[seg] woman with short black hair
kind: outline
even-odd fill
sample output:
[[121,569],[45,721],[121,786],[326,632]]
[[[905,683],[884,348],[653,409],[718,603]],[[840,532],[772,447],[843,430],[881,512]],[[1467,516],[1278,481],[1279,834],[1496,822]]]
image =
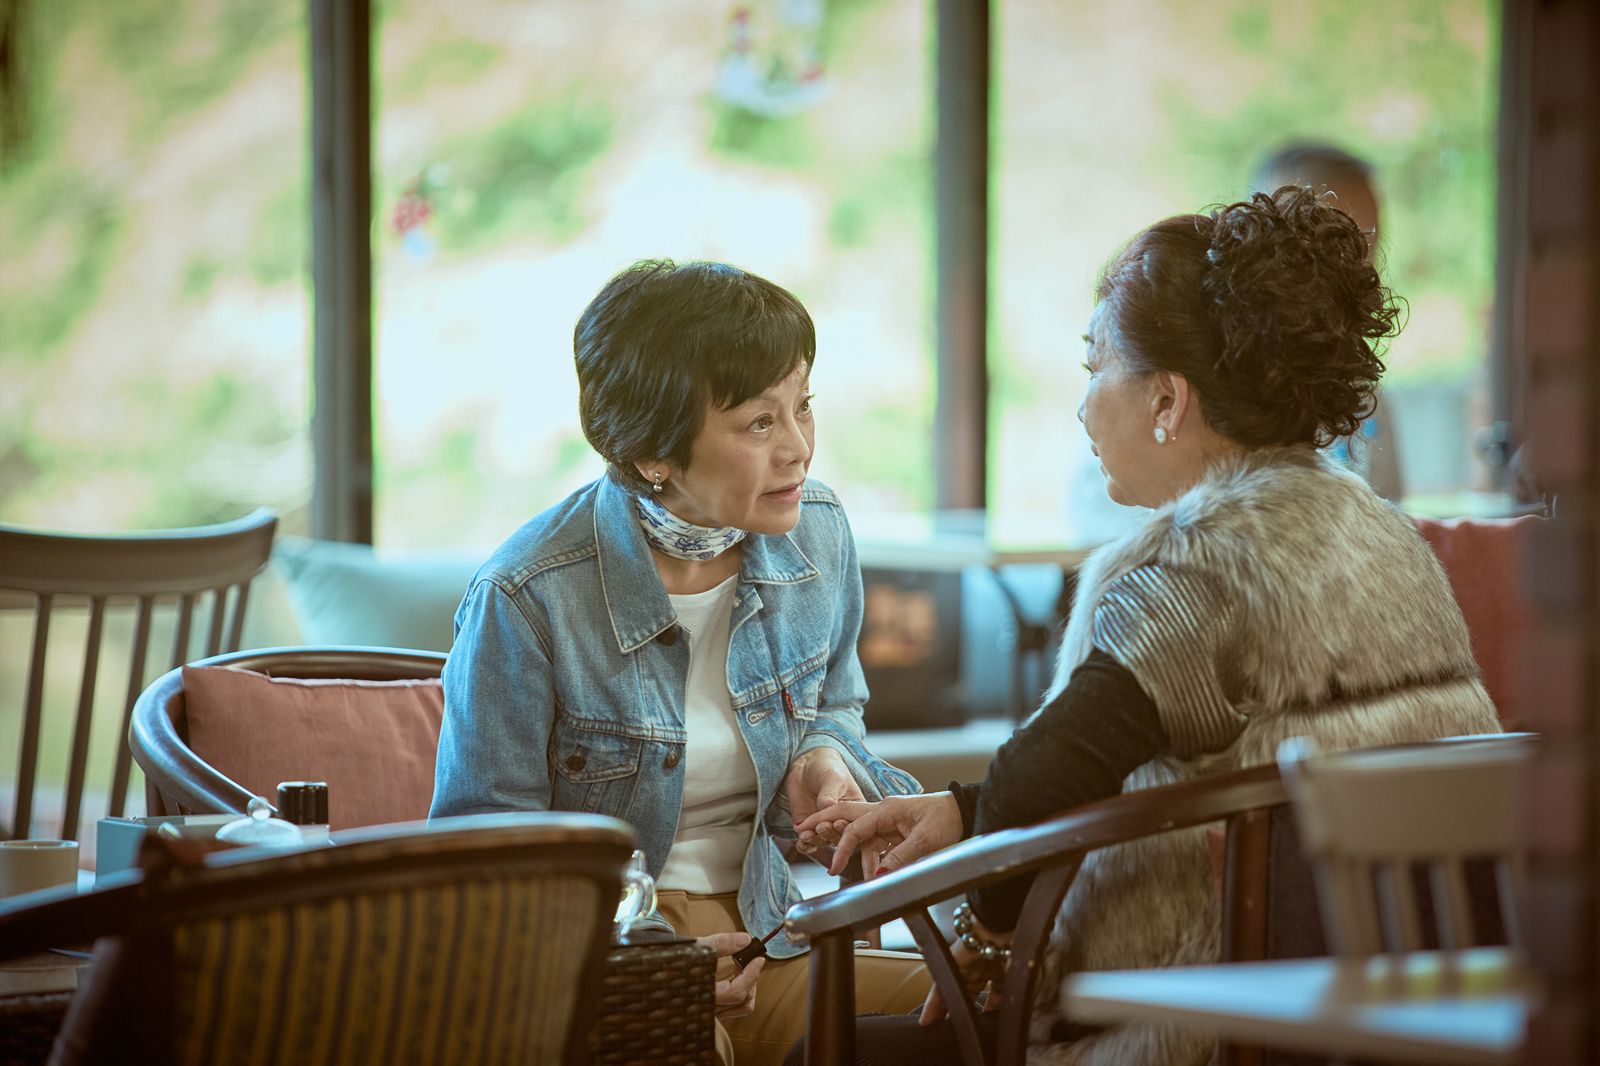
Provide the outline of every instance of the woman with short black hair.
[[[638,830],[664,919],[677,933],[710,938],[723,956],[782,926],[784,911],[800,899],[780,842],[796,840],[795,822],[837,801],[914,793],[918,783],[866,750],[862,712],[867,693],[856,650],[864,600],[853,540],[836,495],[808,477],[815,431],[808,383],[816,344],[812,319],[790,292],[730,265],[653,260],[637,263],[611,280],[582,313],[573,336],[582,426],[608,473],[524,525],[478,571],[456,616],[456,640],[444,672],[445,706],[431,816],[514,810],[579,810],[621,817]],[[803,1029],[806,983],[805,950],[781,933],[737,976],[727,959],[719,972],[719,1052],[744,1064],[776,1061]],[[929,983],[918,957],[881,952],[863,956],[856,969],[860,1009],[904,1012],[921,999]]]
[[[1143,526],[1096,552],[1082,568],[1052,687],[1039,710],[998,752],[983,783],[925,796],[839,804],[799,825],[837,843],[836,864],[859,848],[890,871],[966,836],[1040,821],[1107,795],[1273,762],[1280,741],[1304,734],[1326,751],[1500,730],[1448,580],[1411,521],[1319,450],[1361,424],[1383,367],[1376,345],[1395,332],[1399,306],[1370,262],[1365,237],[1348,215],[1303,188],[1288,186],[1205,213],[1174,216],[1145,229],[1104,269],[1086,336],[1088,389],[1079,413],[1116,501],[1157,509]],[[1064,977],[1073,972],[1216,962],[1221,925],[1203,828],[1096,850],[1085,857],[1053,928],[1033,1031],[1051,1035],[1031,1048],[1029,1063],[1207,1063],[1216,1042],[1177,1028],[1132,1025],[1095,1030],[1076,1025],[1056,1000]],[[1031,881],[1022,879],[969,894],[954,954],[973,991],[993,977]],[[936,992],[918,1018],[862,1018],[857,1043],[860,1062],[959,1062]]]

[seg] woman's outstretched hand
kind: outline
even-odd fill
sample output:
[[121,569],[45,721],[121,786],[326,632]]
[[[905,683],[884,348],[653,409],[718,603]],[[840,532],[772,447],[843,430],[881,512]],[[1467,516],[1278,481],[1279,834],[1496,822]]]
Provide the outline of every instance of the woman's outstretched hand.
[[[990,992],[983,1005],[984,1013],[1000,1009],[1003,999],[1000,990],[1003,981],[1004,967],[999,961],[986,961],[958,940],[949,946],[967,1001],[975,1001],[986,986]],[[918,1019],[922,1026],[931,1026],[947,1016],[949,1010],[936,983],[930,989]],[[977,923],[976,931],[981,938],[1002,945],[1010,945],[1012,933],[996,934]]]
[[829,873],[839,875],[858,848],[862,853],[864,875],[869,878],[895,871],[926,855],[960,841],[963,827],[960,809],[952,793],[947,791],[922,795],[890,797],[879,803],[845,802],[820,810],[796,824],[803,841],[809,834],[835,846]]
[[[791,763],[784,782],[784,786],[791,814],[798,828],[803,821],[810,821],[819,810],[831,807],[843,801],[862,801],[863,793],[838,752],[830,748],[816,748],[802,754]],[[801,830],[797,845],[802,854],[811,854],[818,845],[817,834],[809,830]]]

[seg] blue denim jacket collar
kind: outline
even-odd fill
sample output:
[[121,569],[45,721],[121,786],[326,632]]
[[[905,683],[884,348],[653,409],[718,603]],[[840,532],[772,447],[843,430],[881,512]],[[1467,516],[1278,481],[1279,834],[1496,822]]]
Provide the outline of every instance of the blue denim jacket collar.
[[[646,541],[639,526],[633,494],[606,477],[601,481],[594,511],[595,540],[601,580],[613,633],[621,651],[630,654],[673,625],[677,617],[658,575]],[[788,534],[782,536],[753,534],[742,542],[741,584],[794,584],[815,579],[821,573]]]

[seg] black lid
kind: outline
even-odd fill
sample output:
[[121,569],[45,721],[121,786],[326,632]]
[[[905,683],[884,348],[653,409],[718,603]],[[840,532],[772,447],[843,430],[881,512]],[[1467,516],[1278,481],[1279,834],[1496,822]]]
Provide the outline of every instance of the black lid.
[[324,782],[285,781],[278,784],[277,789],[279,817],[295,825],[323,825],[328,823],[328,785]]

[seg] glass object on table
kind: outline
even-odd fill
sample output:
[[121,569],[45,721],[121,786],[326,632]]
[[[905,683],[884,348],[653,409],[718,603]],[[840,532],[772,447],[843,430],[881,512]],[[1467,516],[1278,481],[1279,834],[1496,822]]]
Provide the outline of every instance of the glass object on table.
[[652,876],[648,873],[644,852],[635,848],[624,871],[621,896],[614,917],[614,929],[618,937],[626,936],[634,924],[656,913],[656,885]]
[[[302,842],[300,827],[273,816],[272,806],[264,797],[254,796],[249,802],[244,816],[221,827],[216,834],[217,840],[236,845],[264,847],[298,847]],[[163,826],[157,832],[168,831],[168,826]],[[176,827],[169,831],[176,836]]]

